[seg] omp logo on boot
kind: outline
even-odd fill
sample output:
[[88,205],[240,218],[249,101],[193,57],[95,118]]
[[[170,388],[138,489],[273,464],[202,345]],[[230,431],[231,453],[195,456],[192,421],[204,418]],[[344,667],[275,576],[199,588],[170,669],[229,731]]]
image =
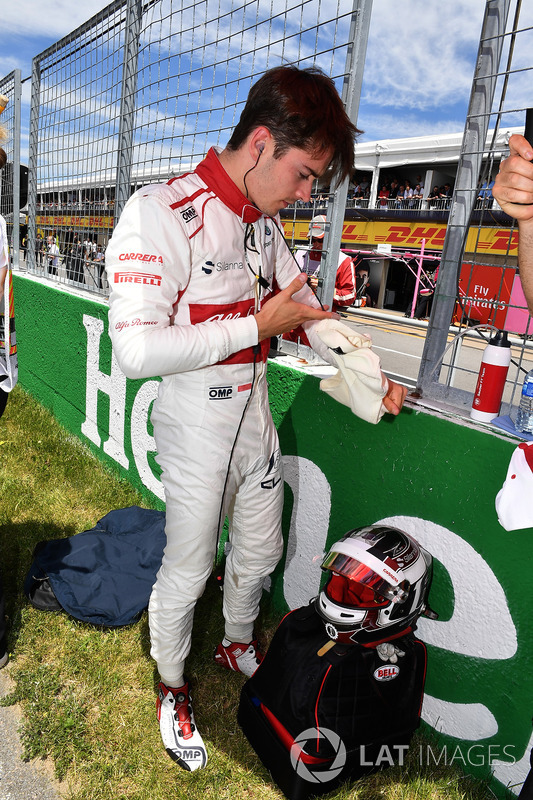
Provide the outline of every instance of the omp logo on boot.
[[[346,763],[346,748],[340,737],[333,731],[327,728],[308,728],[295,738],[290,751],[291,764],[299,777],[311,783],[325,783],[338,777]],[[309,749],[313,752],[317,751],[317,746],[320,740],[330,746],[325,748],[329,755],[325,756],[310,755],[306,750],[306,745],[310,744]]]
[[173,760],[180,764],[185,769],[189,771],[204,767],[207,762],[207,756],[205,750],[199,747],[193,747],[189,748],[174,748],[176,749],[167,748],[167,752]]

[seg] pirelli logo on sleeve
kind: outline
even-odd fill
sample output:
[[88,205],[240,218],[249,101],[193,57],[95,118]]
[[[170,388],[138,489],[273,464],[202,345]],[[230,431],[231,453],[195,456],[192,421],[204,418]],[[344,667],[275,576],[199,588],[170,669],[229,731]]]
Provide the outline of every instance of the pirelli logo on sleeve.
[[116,272],[114,275],[114,283],[127,283],[157,286],[161,286],[162,277],[158,275],[146,273],[134,272]]

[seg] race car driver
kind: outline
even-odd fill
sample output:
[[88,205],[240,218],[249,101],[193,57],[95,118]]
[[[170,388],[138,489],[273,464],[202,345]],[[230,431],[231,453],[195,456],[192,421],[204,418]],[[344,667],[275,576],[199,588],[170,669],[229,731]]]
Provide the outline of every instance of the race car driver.
[[[231,549],[226,560],[223,606],[226,636],[215,650],[215,661],[225,667],[251,675],[261,659],[253,628],[264,582],[282,553],[281,517],[283,486],[278,438],[269,410],[265,364],[270,338],[304,323],[313,346],[331,361],[327,350],[312,329],[317,322],[337,316],[320,307],[283,240],[276,214],[295,200],[309,201],[313,181],[330,167],[342,178],[352,172],[355,132],[331,80],[317,70],[280,67],[269,71],[253,86],[239,122],[225,150],[212,149],[194,171],[163,184],[140,189],[127,203],[106,252],[106,267],[111,288],[109,325],[114,351],[124,373],[131,378],[163,376],[151,418],[165,492],[167,545],[149,604],[151,650],[161,678],[157,705],[162,739],[169,755],[187,771],[205,766],[208,754],[195,722],[184,664],[189,651],[194,609],[213,566],[219,531],[228,514]],[[390,382],[383,402],[388,411],[399,413],[406,389]]]

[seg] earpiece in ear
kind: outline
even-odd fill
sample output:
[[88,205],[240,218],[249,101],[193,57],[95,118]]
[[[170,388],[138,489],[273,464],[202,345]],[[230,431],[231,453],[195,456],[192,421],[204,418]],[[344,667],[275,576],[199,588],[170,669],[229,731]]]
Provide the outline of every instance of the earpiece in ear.
[[265,143],[258,143],[257,146],[258,154],[261,155],[264,150],[265,145],[263,144]]

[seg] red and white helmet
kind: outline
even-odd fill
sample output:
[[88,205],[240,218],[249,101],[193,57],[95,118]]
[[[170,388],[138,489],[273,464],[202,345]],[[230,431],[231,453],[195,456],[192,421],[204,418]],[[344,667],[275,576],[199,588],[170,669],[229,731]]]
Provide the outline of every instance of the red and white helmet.
[[426,602],[432,575],[432,556],[409,535],[396,528],[379,524],[352,530],[334,544],[321,565],[331,575],[315,601],[317,610],[324,621],[327,632],[331,639],[346,643],[355,642],[363,644],[387,641],[407,633],[415,628],[418,617],[422,614],[436,618]]

